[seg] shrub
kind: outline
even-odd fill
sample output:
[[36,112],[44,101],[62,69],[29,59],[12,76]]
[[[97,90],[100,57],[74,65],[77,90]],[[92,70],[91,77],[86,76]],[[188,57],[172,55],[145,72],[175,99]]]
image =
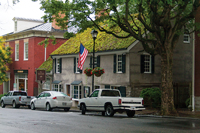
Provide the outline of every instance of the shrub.
[[186,106],[187,108],[190,104],[190,98],[189,98],[185,101]]
[[150,107],[153,108],[160,108],[161,104],[161,90],[158,88],[145,88],[147,89],[143,89],[141,92],[140,97],[143,97],[144,99],[144,106]]

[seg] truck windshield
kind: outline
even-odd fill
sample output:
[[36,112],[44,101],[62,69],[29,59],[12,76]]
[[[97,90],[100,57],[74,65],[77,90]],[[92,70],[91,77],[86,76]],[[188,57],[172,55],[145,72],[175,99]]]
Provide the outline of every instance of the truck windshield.
[[27,96],[27,93],[25,92],[15,92],[14,91],[13,96]]
[[119,97],[120,95],[118,91],[110,90],[102,90],[101,96],[108,96]]

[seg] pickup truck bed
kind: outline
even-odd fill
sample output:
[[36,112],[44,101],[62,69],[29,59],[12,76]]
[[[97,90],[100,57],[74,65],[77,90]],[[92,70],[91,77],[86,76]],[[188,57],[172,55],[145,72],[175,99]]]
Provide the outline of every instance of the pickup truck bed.
[[82,110],[82,114],[85,114],[86,111],[95,111],[102,112],[102,115],[113,116],[116,112],[123,113],[121,112],[126,112],[128,116],[128,117],[132,117],[135,115],[135,111],[140,111],[145,109],[143,105],[143,98],[137,97],[121,97],[119,90],[113,89],[115,90],[107,89],[97,89],[87,98],[80,99],[78,107]]

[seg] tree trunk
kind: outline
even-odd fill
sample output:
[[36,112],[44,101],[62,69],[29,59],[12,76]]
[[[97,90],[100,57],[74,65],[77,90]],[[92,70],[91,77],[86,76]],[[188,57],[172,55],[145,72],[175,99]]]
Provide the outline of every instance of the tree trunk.
[[173,61],[173,53],[172,49],[171,51],[168,50],[167,52],[161,55],[161,76],[162,80],[161,87],[161,115],[168,115],[173,113],[177,113],[175,108],[174,105],[174,100],[173,85],[173,81],[172,77],[173,75],[172,71]]

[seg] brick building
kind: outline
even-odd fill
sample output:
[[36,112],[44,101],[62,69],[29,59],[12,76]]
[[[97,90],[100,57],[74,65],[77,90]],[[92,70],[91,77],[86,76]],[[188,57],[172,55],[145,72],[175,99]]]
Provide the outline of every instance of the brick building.
[[[4,84],[0,86],[0,94],[6,93],[11,90],[20,90],[25,91],[30,95],[37,95],[38,91],[38,84],[36,81],[35,71],[42,63],[48,59],[49,55],[62,44],[67,40],[63,38],[63,33],[67,31],[60,30],[52,23],[45,23],[41,20],[18,18],[15,17],[13,20],[14,22],[14,32],[6,34],[2,37],[6,40],[6,45],[8,45],[12,48],[12,52],[13,50],[11,57],[13,62],[10,66],[10,70],[11,71],[7,72],[7,75],[10,79],[10,81],[2,83]],[[53,45],[49,39],[49,44],[47,48],[43,46],[38,45],[38,43],[53,35],[56,38],[57,44]]]

